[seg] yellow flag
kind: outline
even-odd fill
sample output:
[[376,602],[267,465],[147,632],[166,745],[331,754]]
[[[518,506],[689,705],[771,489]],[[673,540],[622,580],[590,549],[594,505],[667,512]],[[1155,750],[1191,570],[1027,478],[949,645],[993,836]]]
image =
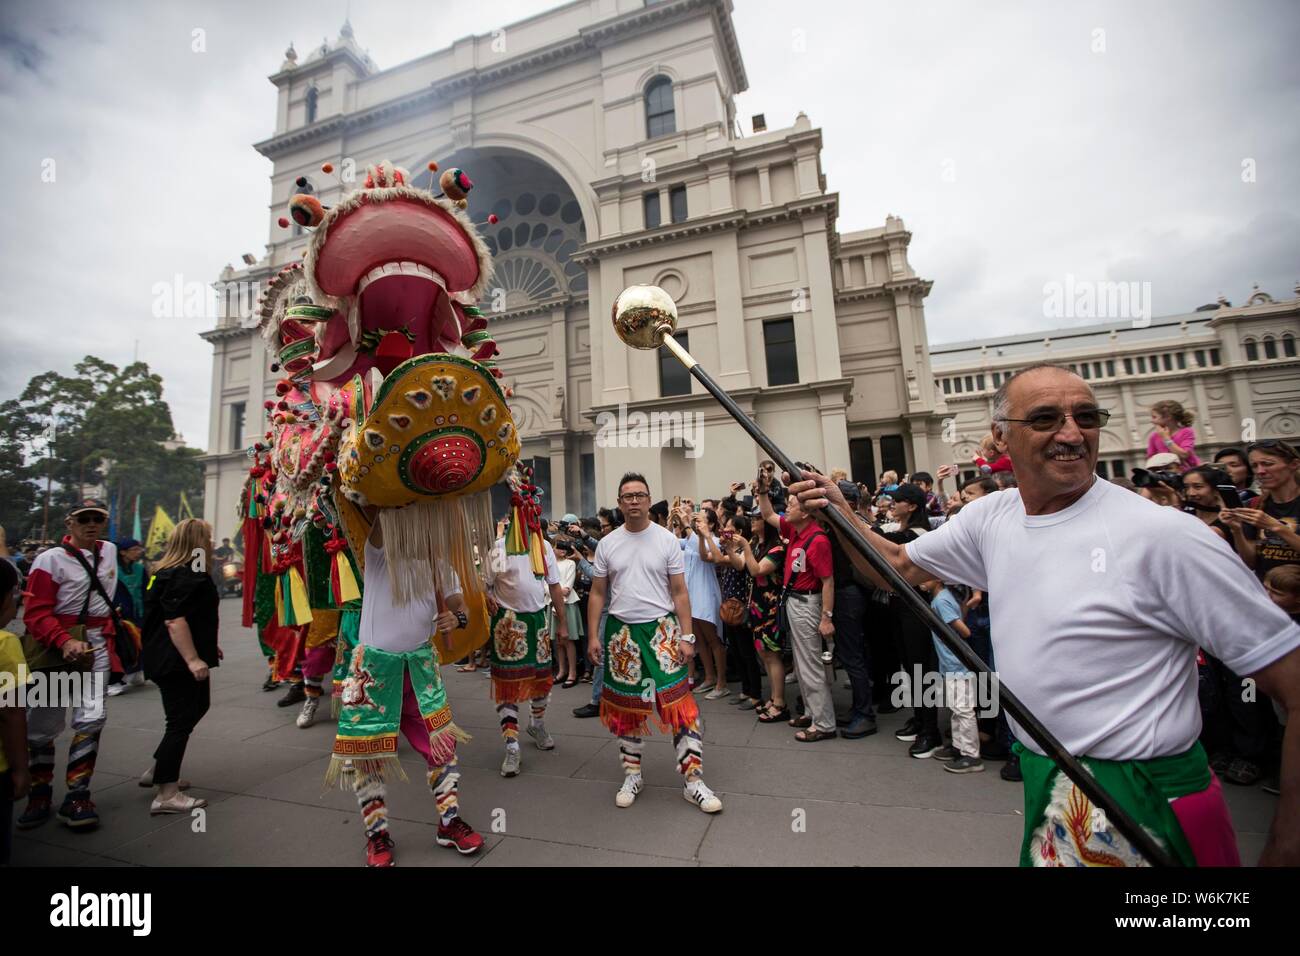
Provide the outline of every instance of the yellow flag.
[[161,555],[174,528],[175,524],[162,508],[161,505],[156,505],[155,516],[151,519],[145,545],[146,557],[152,560],[157,558]]
[[184,492],[181,491],[178,510],[178,517],[183,519],[194,517],[191,507]]

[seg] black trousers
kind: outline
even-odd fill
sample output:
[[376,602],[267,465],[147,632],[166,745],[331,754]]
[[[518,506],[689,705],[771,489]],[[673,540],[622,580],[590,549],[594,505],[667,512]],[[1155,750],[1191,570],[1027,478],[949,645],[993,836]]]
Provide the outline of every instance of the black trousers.
[[921,705],[921,700],[924,684],[917,685],[917,667],[923,680],[938,672],[938,662],[931,630],[896,597],[891,598],[890,608],[894,615],[896,640],[900,658],[919,706],[913,708],[914,716],[920,725],[920,734],[938,740],[938,707]]
[[751,628],[738,625],[723,624],[728,650],[734,655],[735,664],[738,671],[743,695],[750,697],[756,700],[761,700],[761,670]]
[[875,720],[875,715],[872,700],[872,684],[870,672],[870,658],[865,631],[866,596],[862,588],[855,583],[835,588],[833,620],[835,632],[835,645],[837,657],[851,684],[851,706],[848,716],[849,721],[864,719]]
[[12,813],[13,809],[12,772],[7,770],[0,774],[0,866],[8,865],[11,856],[12,844]]
[[879,593],[874,590],[866,593],[864,613],[864,632],[868,650],[868,667],[872,685],[873,701],[876,707],[884,707],[888,713],[896,709],[890,702],[892,688],[891,677],[901,669],[901,662],[897,645],[896,626],[888,599],[882,602],[874,596]]
[[211,680],[197,681],[188,671],[154,679],[160,690],[165,714],[165,733],[155,753],[154,785],[176,783],[180,778],[180,769],[191,732],[209,709]]

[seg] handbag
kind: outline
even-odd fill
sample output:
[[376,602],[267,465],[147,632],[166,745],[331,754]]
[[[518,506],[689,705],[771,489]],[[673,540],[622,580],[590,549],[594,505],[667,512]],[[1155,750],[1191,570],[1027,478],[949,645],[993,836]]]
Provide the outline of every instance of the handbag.
[[745,623],[747,607],[739,598],[729,597],[721,604],[720,611],[721,618],[724,623],[731,626],[739,626]]

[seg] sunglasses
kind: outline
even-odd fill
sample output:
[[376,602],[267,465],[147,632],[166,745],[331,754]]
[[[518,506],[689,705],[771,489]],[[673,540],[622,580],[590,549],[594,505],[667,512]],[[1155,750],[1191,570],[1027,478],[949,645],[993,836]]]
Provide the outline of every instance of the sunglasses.
[[1275,450],[1280,452],[1286,457],[1292,459],[1300,458],[1300,453],[1286,441],[1279,439],[1265,439],[1249,443],[1246,448],[1247,454],[1257,450],[1266,451]]
[[95,512],[83,512],[73,517],[77,524],[87,524],[96,523],[101,524],[107,522],[107,516],[101,513]]
[[1025,419],[1002,418],[997,420],[1006,422],[1026,424],[1034,431],[1043,432],[1056,432],[1063,426],[1067,418],[1071,418],[1080,429],[1097,429],[1107,424],[1111,414],[1107,409],[1092,408],[1070,413],[1055,411],[1043,411]]

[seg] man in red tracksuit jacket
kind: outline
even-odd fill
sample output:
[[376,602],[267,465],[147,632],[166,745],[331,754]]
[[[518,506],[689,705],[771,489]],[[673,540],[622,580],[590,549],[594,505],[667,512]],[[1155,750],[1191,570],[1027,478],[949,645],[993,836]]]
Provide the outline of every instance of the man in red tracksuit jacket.
[[[105,696],[109,673],[123,670],[116,656],[110,606],[91,585],[90,576],[75,555],[77,551],[97,575],[106,595],[114,595],[117,583],[117,556],[114,544],[100,540],[106,529],[108,513],[104,503],[90,498],[71,509],[65,521],[68,532],[62,543],[37,556],[26,581],[24,623],[29,634],[46,647],[57,650],[67,664],[79,663],[85,667],[76,681],[47,683],[48,689],[69,689],[73,699],[29,702],[27,720],[31,788],[28,805],[16,824],[22,830],[42,825],[51,815],[56,738],[64,731],[68,706],[72,705],[72,740],[66,774],[67,793],[57,815],[73,829],[92,828],[100,821],[90,796],[90,785],[106,715]],[[67,628],[84,623],[84,639],[73,639]]]

